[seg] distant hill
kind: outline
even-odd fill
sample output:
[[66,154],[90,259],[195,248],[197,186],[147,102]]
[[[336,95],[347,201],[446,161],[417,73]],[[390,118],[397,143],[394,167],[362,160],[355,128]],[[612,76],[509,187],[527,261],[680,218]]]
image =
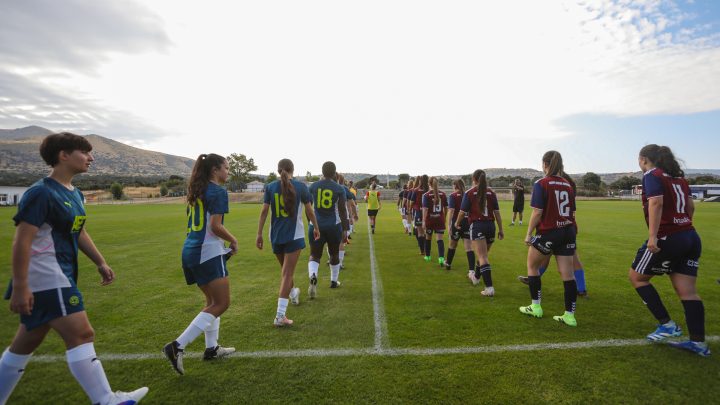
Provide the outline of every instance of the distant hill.
[[[85,136],[93,146],[93,154],[95,161],[91,170],[93,175],[137,176],[163,176],[176,175],[187,177],[191,172],[194,160],[182,157],[136,148],[99,135],[92,134]],[[39,146],[43,138],[54,132],[41,127],[31,126],[12,130],[0,129],[0,173],[47,173],[48,167],[41,159],[38,152]]]

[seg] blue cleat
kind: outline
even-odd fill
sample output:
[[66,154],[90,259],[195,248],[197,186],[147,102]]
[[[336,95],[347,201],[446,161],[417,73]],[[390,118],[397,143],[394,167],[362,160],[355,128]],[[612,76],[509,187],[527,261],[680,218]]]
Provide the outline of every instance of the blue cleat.
[[673,347],[693,352],[701,356],[705,357],[709,357],[711,354],[709,348],[705,342],[698,342],[687,340],[688,341],[674,342],[668,342],[669,345]]
[[665,324],[658,325],[657,329],[652,333],[647,335],[647,339],[652,342],[658,342],[663,341],[668,338],[674,337],[678,337],[682,335],[682,331],[678,325],[672,320]]

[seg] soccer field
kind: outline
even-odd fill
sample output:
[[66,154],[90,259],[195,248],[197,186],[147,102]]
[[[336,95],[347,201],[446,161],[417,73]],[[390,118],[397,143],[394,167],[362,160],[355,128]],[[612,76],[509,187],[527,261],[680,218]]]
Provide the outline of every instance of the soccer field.
[[[92,263],[81,255],[79,284],[96,337],[95,347],[114,390],[129,390],[148,385],[150,391],[142,403],[458,403],[584,402],[599,403],[714,403],[720,396],[720,271],[720,204],[698,203],[694,222],[704,244],[697,287],[706,307],[706,330],[714,355],[707,359],[660,344],[646,344],[643,336],[655,329],[655,321],[627,280],[627,270],[647,233],[639,202],[578,202],[578,251],[585,266],[589,297],[577,299],[577,329],[555,323],[551,317],[563,312],[563,287],[553,263],[543,279],[543,319],[533,319],[520,314],[516,308],[530,303],[528,290],[515,277],[524,273],[527,248],[522,241],[527,227],[508,227],[512,204],[503,201],[500,206],[505,219],[505,240],[496,242],[490,253],[496,296],[488,299],[468,282],[465,256],[460,248],[450,272],[421,259],[415,239],[403,234],[400,217],[390,202],[380,211],[376,235],[369,235],[364,207],[340,275],[341,289],[329,290],[329,269],[322,260],[317,299],[307,300],[307,248],[298,265],[295,280],[301,291],[301,305],[288,308],[288,317],[296,322],[291,328],[273,328],[280,269],[267,243],[263,252],[253,247],[260,205],[232,205],[224,223],[239,239],[240,253],[229,262],[232,304],[222,319],[219,343],[239,350],[232,357],[209,363],[199,359],[205,346],[202,336],[186,349],[185,376],[176,375],[160,352],[163,345],[177,337],[203,306],[202,293],[194,286],[186,286],[179,263],[186,225],[183,205],[88,206],[87,229],[118,277],[113,285],[101,288]],[[68,371],[61,340],[52,332],[36,353],[9,402],[21,404],[56,403],[87,403],[87,398]],[[13,207],[0,209],[0,284],[9,281]],[[674,320],[685,327],[683,311],[667,277],[657,277],[654,283]],[[0,311],[0,346],[7,347],[17,327],[18,317],[7,310]],[[437,247],[433,242],[433,258],[437,259]]]

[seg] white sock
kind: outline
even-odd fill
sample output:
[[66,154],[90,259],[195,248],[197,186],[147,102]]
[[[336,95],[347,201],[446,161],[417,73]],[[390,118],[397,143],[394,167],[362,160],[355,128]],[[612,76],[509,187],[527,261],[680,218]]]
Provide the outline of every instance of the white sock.
[[541,299],[535,300],[534,299],[530,301],[532,301],[532,304],[539,305],[541,304]]
[[342,265],[343,265],[344,260],[345,252],[346,251],[343,250],[339,251],[339,264]]
[[220,321],[221,317],[217,317],[212,324],[208,330],[205,330],[205,340],[206,348],[215,348],[218,344],[219,335]]
[[350,224],[349,227],[349,233],[352,233],[354,230],[354,224]]
[[317,277],[319,266],[319,262],[311,261],[308,262],[308,267],[309,277],[310,279],[314,275]]
[[96,357],[93,343],[85,343],[65,352],[70,371],[88,396],[93,404],[101,404],[106,402],[112,394],[110,386],[101,363]]
[[216,318],[211,314],[204,312],[200,312],[193,320],[183,333],[176,339],[180,349],[183,349],[197,338],[201,334],[206,330],[208,330]]
[[5,404],[22,376],[25,368],[32,354],[25,355],[21,355],[10,352],[9,348],[5,350],[0,359],[0,404]]
[[403,226],[406,230],[407,228],[407,220],[405,219],[402,220]]
[[331,281],[333,281],[337,282],[338,280],[340,269],[340,264],[336,264],[338,265],[330,265],[331,275]]
[[284,298],[278,298],[277,314],[277,318],[281,318],[285,317],[286,312],[289,300],[290,299]]

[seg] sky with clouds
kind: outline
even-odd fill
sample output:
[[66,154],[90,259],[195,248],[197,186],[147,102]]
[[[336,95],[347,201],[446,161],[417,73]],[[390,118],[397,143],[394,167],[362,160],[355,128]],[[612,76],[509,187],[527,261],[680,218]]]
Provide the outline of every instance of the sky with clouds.
[[334,160],[342,172],[458,174],[489,167],[538,167],[541,154],[550,148],[562,151],[569,173],[635,171],[637,151],[647,143],[668,144],[689,168],[720,168],[720,1],[636,0],[478,2],[474,1],[236,1],[106,0],[102,1],[0,0],[0,129],[36,125],[51,129],[99,134],[140,147],[192,158],[201,153],[241,153],[254,158],[261,174],[274,171],[279,158],[291,157],[298,173],[319,173],[323,161]]

